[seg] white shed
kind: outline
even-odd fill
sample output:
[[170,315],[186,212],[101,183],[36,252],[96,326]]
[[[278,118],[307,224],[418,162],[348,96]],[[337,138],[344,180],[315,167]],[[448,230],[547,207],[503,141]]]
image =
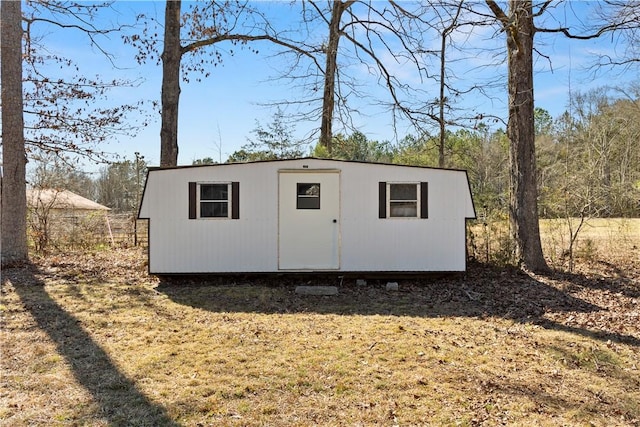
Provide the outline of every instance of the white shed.
[[466,171],[310,158],[298,159],[149,169],[138,218],[149,219],[149,272],[156,274],[210,273],[339,272],[450,272],[466,270],[466,219],[476,218]]

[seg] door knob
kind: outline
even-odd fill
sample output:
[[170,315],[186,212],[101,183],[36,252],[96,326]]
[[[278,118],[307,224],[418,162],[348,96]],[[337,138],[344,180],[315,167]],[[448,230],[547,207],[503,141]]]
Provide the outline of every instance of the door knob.
[[337,219],[333,219],[333,223],[337,223]]

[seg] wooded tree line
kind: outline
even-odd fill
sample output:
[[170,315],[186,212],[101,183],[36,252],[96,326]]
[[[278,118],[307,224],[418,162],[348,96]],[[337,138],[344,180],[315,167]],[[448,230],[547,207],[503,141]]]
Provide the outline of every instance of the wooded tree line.
[[[638,146],[640,135],[640,86],[621,88],[628,96],[619,97],[609,89],[603,88],[576,94],[571,101],[572,109],[554,120],[544,109],[535,109],[535,141],[537,156],[537,186],[539,193],[539,216],[545,218],[586,217],[636,217],[640,212],[640,150]],[[464,169],[468,171],[476,208],[508,214],[509,187],[509,143],[506,133],[501,130],[489,133],[481,126],[476,130],[459,130],[447,133],[445,139],[445,166]],[[406,138],[392,153],[390,158],[399,163],[437,165],[439,155],[435,136],[418,138]]]
[[[640,212],[640,150],[638,146],[640,135],[640,85],[623,88],[601,88],[574,94],[568,111],[553,119],[545,109],[535,109],[535,139],[538,162],[539,213],[541,218],[590,217],[636,217]],[[504,218],[508,215],[509,185],[509,142],[505,130],[490,131],[482,122],[474,129],[461,129],[445,132],[443,150],[441,150],[440,136],[427,133],[405,136],[397,143],[368,139],[364,133],[357,131],[349,135],[339,134],[333,136],[331,154],[320,142],[312,148],[295,138],[295,127],[284,124],[281,112],[276,112],[271,123],[265,125],[258,123],[249,142],[229,157],[226,162],[286,159],[310,155],[318,157],[438,167],[444,155],[444,167],[467,170],[476,209],[489,211]],[[194,164],[216,164],[212,158],[195,159]]]
[[[636,147],[640,136],[640,85],[613,91],[603,88],[575,94],[571,112],[552,119],[547,111],[538,108],[535,112],[536,146],[538,157],[538,184],[540,195],[539,211],[541,218],[588,217],[637,217],[640,207],[640,150]],[[249,142],[228,157],[225,162],[289,159],[306,156],[439,167],[441,154],[439,135],[407,135],[397,143],[369,139],[361,132],[333,135],[331,154],[319,142],[314,148],[295,137],[295,128],[283,122],[282,111],[276,111],[270,124],[256,124]],[[504,129],[491,132],[481,123],[476,129],[461,129],[445,133],[444,156],[446,168],[467,169],[476,208],[504,217],[508,214],[509,173],[508,142]],[[142,157],[116,162],[102,167],[92,176],[49,156],[38,160],[34,173],[28,177],[32,186],[46,188],[64,188],[105,205],[117,212],[135,212],[140,197],[147,165]],[[193,164],[216,164],[216,160],[209,157],[193,160]],[[620,99],[622,93],[629,95]]]
[[[554,119],[547,111],[539,108],[535,110],[536,146],[538,157],[538,183],[540,195],[540,213],[541,218],[590,217],[635,217],[640,212],[640,150],[636,147],[640,136],[640,85],[611,93],[605,87],[584,93],[577,93],[572,101],[572,115],[568,112]],[[284,123],[281,111],[276,111],[270,124],[256,124],[249,142],[228,157],[226,162],[290,159],[305,156],[438,167],[441,153],[438,135],[423,134],[419,136],[407,135],[397,143],[369,139],[364,133],[357,131],[349,135],[340,134],[333,136],[331,154],[319,142],[314,148],[295,138],[295,127]],[[508,213],[508,140],[504,130],[489,132],[487,127],[481,124],[475,129],[462,129],[445,133],[444,167],[467,170],[476,208],[505,218]],[[36,170],[27,178],[33,187],[67,189],[111,208],[116,212],[135,212],[142,192],[147,165],[143,157],[111,163],[102,167],[92,176],[51,157],[38,159]],[[193,160],[193,165],[216,164],[216,160],[209,157]],[[622,92],[632,97],[620,98]]]
[[[488,205],[506,206],[511,220],[517,260],[525,267],[542,272],[546,267],[539,240],[538,212],[600,212],[611,215],[631,208],[629,185],[635,179],[633,169],[614,167],[616,158],[633,163],[633,154],[611,143],[616,130],[609,127],[609,134],[587,134],[593,116],[580,117],[579,108],[568,113],[563,135],[538,133],[538,147],[553,160],[547,168],[543,158],[536,160],[533,90],[533,60],[536,34],[545,33],[586,40],[612,33],[628,47],[616,57],[597,57],[601,65],[631,67],[638,61],[639,2],[603,0],[590,9],[592,19],[572,28],[556,19],[544,20],[562,2],[521,0],[471,2],[447,0],[410,3],[340,0],[324,2],[310,0],[291,4],[300,18],[281,28],[262,13],[257,3],[224,1],[189,2],[184,9],[180,1],[167,1],[163,26],[142,14],[134,31],[126,32],[124,26],[98,27],[96,17],[112,4],[51,1],[29,1],[23,14],[22,2],[2,2],[2,104],[3,136],[2,259],[27,259],[23,222],[26,157],[39,149],[63,157],[67,152],[100,159],[100,142],[109,135],[136,130],[125,117],[140,105],[117,106],[96,110],[92,108],[94,99],[105,96],[109,87],[136,84],[124,81],[105,83],[80,75],[77,79],[52,79],[37,68],[45,61],[57,61],[68,67],[73,61],[43,55],[31,33],[33,25],[51,25],[81,33],[93,47],[101,50],[100,36],[119,33],[125,41],[138,49],[138,61],[162,63],[160,152],[162,166],[176,165],[178,150],[177,121],[181,80],[206,78],[230,51],[229,46],[254,50],[258,55],[258,43],[272,43],[289,62],[281,77],[298,90],[293,96],[275,103],[285,107],[298,106],[297,117],[318,118],[318,154],[334,157],[391,156],[393,161],[433,158],[432,148],[435,144],[439,166],[478,166],[477,156],[487,156],[498,163],[492,174],[506,173],[506,189],[494,190],[487,172],[470,170],[472,178],[477,174],[478,198]],[[482,95],[482,85],[465,85],[454,77],[448,62],[451,50],[473,56],[483,49],[458,40],[472,38],[473,28],[490,27],[506,44],[501,57],[509,67],[507,86],[509,113],[506,130],[489,135],[481,129],[464,129],[490,115],[482,111],[456,111],[457,98]],[[386,105],[398,119],[410,121],[416,130],[416,137],[408,137],[395,147],[369,142],[352,124],[352,100],[369,96],[350,72],[352,66],[365,66],[388,95],[371,102]],[[584,182],[603,187],[569,199],[569,171],[575,171],[578,158],[594,172]],[[420,79],[437,81],[440,88],[437,98],[396,75],[385,58],[413,70]],[[556,202],[539,207],[538,191],[547,192]],[[333,134],[334,124],[341,123],[349,136]],[[84,102],[83,108],[64,108],[62,101],[68,97],[72,106]],[[260,138],[275,134],[278,145],[277,129],[269,129]],[[616,117],[622,107],[613,104],[610,113]],[[433,48],[433,33],[438,34],[440,48]],[[429,129],[440,129],[438,136],[430,136]],[[28,113],[35,117],[21,125]],[[637,105],[637,92],[629,105]]]

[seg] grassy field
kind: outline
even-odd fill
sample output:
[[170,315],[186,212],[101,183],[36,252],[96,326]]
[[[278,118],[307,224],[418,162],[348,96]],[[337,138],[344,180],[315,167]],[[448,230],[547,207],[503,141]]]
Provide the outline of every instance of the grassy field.
[[[640,250],[640,219],[636,218],[632,219],[625,218],[611,219],[594,218],[586,220],[578,232],[576,242],[576,256],[585,259],[606,259],[619,263],[624,263],[624,259]],[[570,229],[575,232],[580,223],[580,218],[573,218],[569,220],[541,220],[542,243],[546,254],[553,261],[559,260],[569,247]]]
[[[247,278],[160,280],[145,274],[145,251],[136,249],[53,256],[36,260],[35,265],[5,269],[2,274],[0,416],[1,426],[224,426],[455,425],[640,426],[640,259],[632,231],[623,256],[617,252],[612,263],[600,250],[580,260],[576,274],[558,273],[543,277],[471,263],[468,273],[450,277],[400,280],[400,291],[385,291],[385,281],[370,280],[366,287],[338,278]],[[295,286],[302,283],[339,285],[339,296],[328,297],[296,295]]]
[[[584,262],[602,260],[623,265],[628,263],[629,259],[638,259],[638,251],[640,247],[640,218],[615,218],[611,219],[593,218],[586,219],[578,231],[574,247],[574,257]],[[512,247],[508,238],[509,226],[506,219],[484,221],[474,221],[469,228],[473,243],[470,247],[469,252],[478,259],[485,262],[489,260],[499,263],[510,260]],[[581,223],[579,218],[568,219],[544,219],[540,221],[541,239],[544,252],[550,265],[557,269],[568,269],[568,253],[571,237]]]

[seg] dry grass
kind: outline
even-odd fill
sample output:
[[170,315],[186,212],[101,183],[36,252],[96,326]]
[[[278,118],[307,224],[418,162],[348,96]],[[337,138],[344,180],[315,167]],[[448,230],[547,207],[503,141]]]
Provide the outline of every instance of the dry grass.
[[[145,274],[144,253],[135,250],[52,257],[36,260],[36,270],[30,266],[3,271],[1,343],[0,426],[87,425],[206,426],[409,425],[561,425],[640,426],[640,288],[637,252],[628,252],[625,264],[614,267],[595,258],[582,265],[581,274],[543,277],[473,265],[465,276],[400,281],[400,292],[385,292],[384,282],[372,281],[364,289],[345,279],[336,297],[300,296],[293,291],[299,280],[291,278],[241,278],[172,280],[161,282]],[[339,284],[339,278],[305,278],[312,283]]]
[[[606,258],[610,262],[623,264],[630,255],[635,257],[636,261],[640,260],[637,255],[640,247],[640,218],[621,218],[611,219],[595,218],[586,220],[578,232],[575,251],[578,258],[588,261]],[[574,232],[580,223],[579,217],[561,220],[541,220],[541,231],[543,235],[542,243],[546,254],[554,265],[563,266],[566,259],[566,252],[568,248],[571,235],[569,225]]]
[[[593,218],[586,220],[578,232],[577,238],[574,246],[574,257],[584,263],[602,260],[623,266],[629,263],[640,263],[640,218]],[[469,249],[471,255],[484,262],[489,261],[501,263],[507,263],[511,261],[513,249],[509,236],[509,225],[507,219],[485,221],[474,221],[469,230],[473,238],[473,242]],[[581,222],[579,218],[568,219],[544,219],[540,221],[540,226],[543,250],[551,266],[557,269],[568,269],[568,252],[571,236]]]

